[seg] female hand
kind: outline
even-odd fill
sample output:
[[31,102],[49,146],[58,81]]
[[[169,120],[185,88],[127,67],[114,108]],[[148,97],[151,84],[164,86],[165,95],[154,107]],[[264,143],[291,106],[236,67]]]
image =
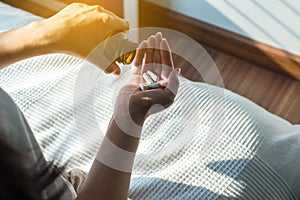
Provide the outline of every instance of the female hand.
[[[178,87],[179,87],[178,72],[174,67],[171,53],[169,45],[166,39],[162,38],[161,33],[157,33],[155,36],[151,36],[145,41],[144,41],[139,45],[128,82],[122,87],[117,98],[115,109],[115,112],[124,116],[126,112],[130,114],[130,118],[138,125],[141,126],[144,122],[147,116],[153,113],[155,113],[170,106],[173,102],[177,93]],[[159,78],[160,88],[143,91],[139,88],[139,84],[144,84],[142,74],[148,70],[154,72]]]
[[[146,118],[153,110],[153,105],[158,105],[162,108],[166,108],[172,104],[176,95],[179,86],[178,75],[174,67],[169,46],[166,39],[162,39],[162,35],[158,33],[154,36],[149,37],[147,41],[143,41],[138,48],[128,82],[122,87],[118,95],[115,106],[114,115],[108,127],[106,135],[103,140],[94,163],[93,164],[88,177],[83,187],[79,192],[77,199],[126,199],[127,197],[135,155],[137,150],[142,126]],[[143,83],[142,73],[150,70],[160,77],[159,83],[163,86],[160,88],[144,91],[139,90],[139,85]],[[131,124],[132,120],[135,124]],[[104,185],[106,187],[98,187]]]

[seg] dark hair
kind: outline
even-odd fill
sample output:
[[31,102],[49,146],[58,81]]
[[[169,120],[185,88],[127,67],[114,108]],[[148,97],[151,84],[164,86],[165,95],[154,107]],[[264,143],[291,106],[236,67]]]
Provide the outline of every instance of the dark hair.
[[[2,179],[0,182],[0,199],[11,200],[38,200],[42,199],[42,191],[48,186],[59,176],[59,172],[54,169],[50,164],[46,166],[44,170],[37,172],[39,170],[32,170],[31,174],[26,170],[24,166],[25,162],[24,158],[20,152],[19,152],[0,137],[0,178]],[[66,186],[54,196],[49,198],[52,200],[56,200],[59,199],[67,188]],[[43,158],[39,158],[38,164],[44,161]]]

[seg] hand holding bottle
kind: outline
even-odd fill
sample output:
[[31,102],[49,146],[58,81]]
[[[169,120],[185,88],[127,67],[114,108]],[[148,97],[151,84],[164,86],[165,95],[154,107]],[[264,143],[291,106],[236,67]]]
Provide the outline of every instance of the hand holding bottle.
[[113,13],[98,5],[91,6],[80,3],[73,3],[62,10],[55,15],[39,22],[41,34],[45,36],[42,42],[47,43],[49,48],[53,52],[58,52],[71,54],[85,59],[91,51],[99,44],[106,39],[109,34],[117,30],[120,32],[125,31],[129,29],[129,24],[126,20],[122,19]]

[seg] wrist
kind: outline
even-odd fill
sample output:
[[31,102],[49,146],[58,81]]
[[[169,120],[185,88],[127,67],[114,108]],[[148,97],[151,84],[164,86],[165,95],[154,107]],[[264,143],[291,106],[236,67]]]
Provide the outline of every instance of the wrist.
[[124,150],[132,152],[136,152],[139,142],[139,137],[135,137],[130,134],[132,133],[127,133],[127,131],[123,130],[123,128],[116,122],[114,118],[110,122],[106,136],[111,142],[120,148]]
[[55,53],[53,45],[47,36],[46,30],[46,24],[43,23],[43,21],[36,21],[38,22],[33,22],[21,28],[14,30],[13,30],[12,34],[16,34],[15,35],[16,40],[14,40],[11,46],[16,48],[16,53],[17,53],[24,57],[31,57],[46,54]]
[[147,115],[147,110],[145,109],[143,109],[134,104],[130,104],[129,109],[130,116],[131,118],[137,125],[142,126],[143,126],[144,123],[146,119]]
[[140,137],[142,130],[143,122],[144,124],[143,116],[139,117],[141,116],[137,113],[139,112],[133,112],[136,114],[132,114],[129,109],[119,108],[120,109],[115,109],[114,114],[113,112],[112,120],[124,134],[126,134],[133,137],[140,138]]
[[130,116],[133,121],[139,126],[143,126],[144,123],[146,119],[146,114],[144,114],[144,112],[136,110],[137,109],[133,109],[131,110],[130,111]]
[[0,69],[19,61],[27,58],[44,54],[52,53],[51,49],[52,48],[48,46],[48,42],[45,38],[41,32],[40,22],[33,22],[23,27],[16,29],[0,33],[0,41],[2,50],[0,52]]
[[46,19],[41,21],[34,22],[26,26],[28,34],[31,36],[29,40],[30,46],[33,51],[37,51],[39,55],[40,54],[43,54],[58,53],[59,49],[57,43],[53,40],[53,36],[47,32],[51,29],[51,24],[48,24]]

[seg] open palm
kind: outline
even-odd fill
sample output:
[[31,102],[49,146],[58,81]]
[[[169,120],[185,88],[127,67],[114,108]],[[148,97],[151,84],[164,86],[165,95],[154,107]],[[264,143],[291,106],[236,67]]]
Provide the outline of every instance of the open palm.
[[[142,125],[148,115],[159,111],[170,106],[173,102],[175,98],[179,85],[178,75],[177,70],[174,69],[170,48],[167,40],[163,38],[161,33],[157,33],[155,36],[151,36],[146,40],[140,43],[137,52],[130,75],[130,77],[126,84],[122,88],[118,96],[115,109],[117,112],[121,112],[125,109],[129,110],[130,116],[137,125]],[[154,72],[159,78],[160,88],[143,91],[139,88],[139,84],[144,84],[142,74],[148,70]]]

